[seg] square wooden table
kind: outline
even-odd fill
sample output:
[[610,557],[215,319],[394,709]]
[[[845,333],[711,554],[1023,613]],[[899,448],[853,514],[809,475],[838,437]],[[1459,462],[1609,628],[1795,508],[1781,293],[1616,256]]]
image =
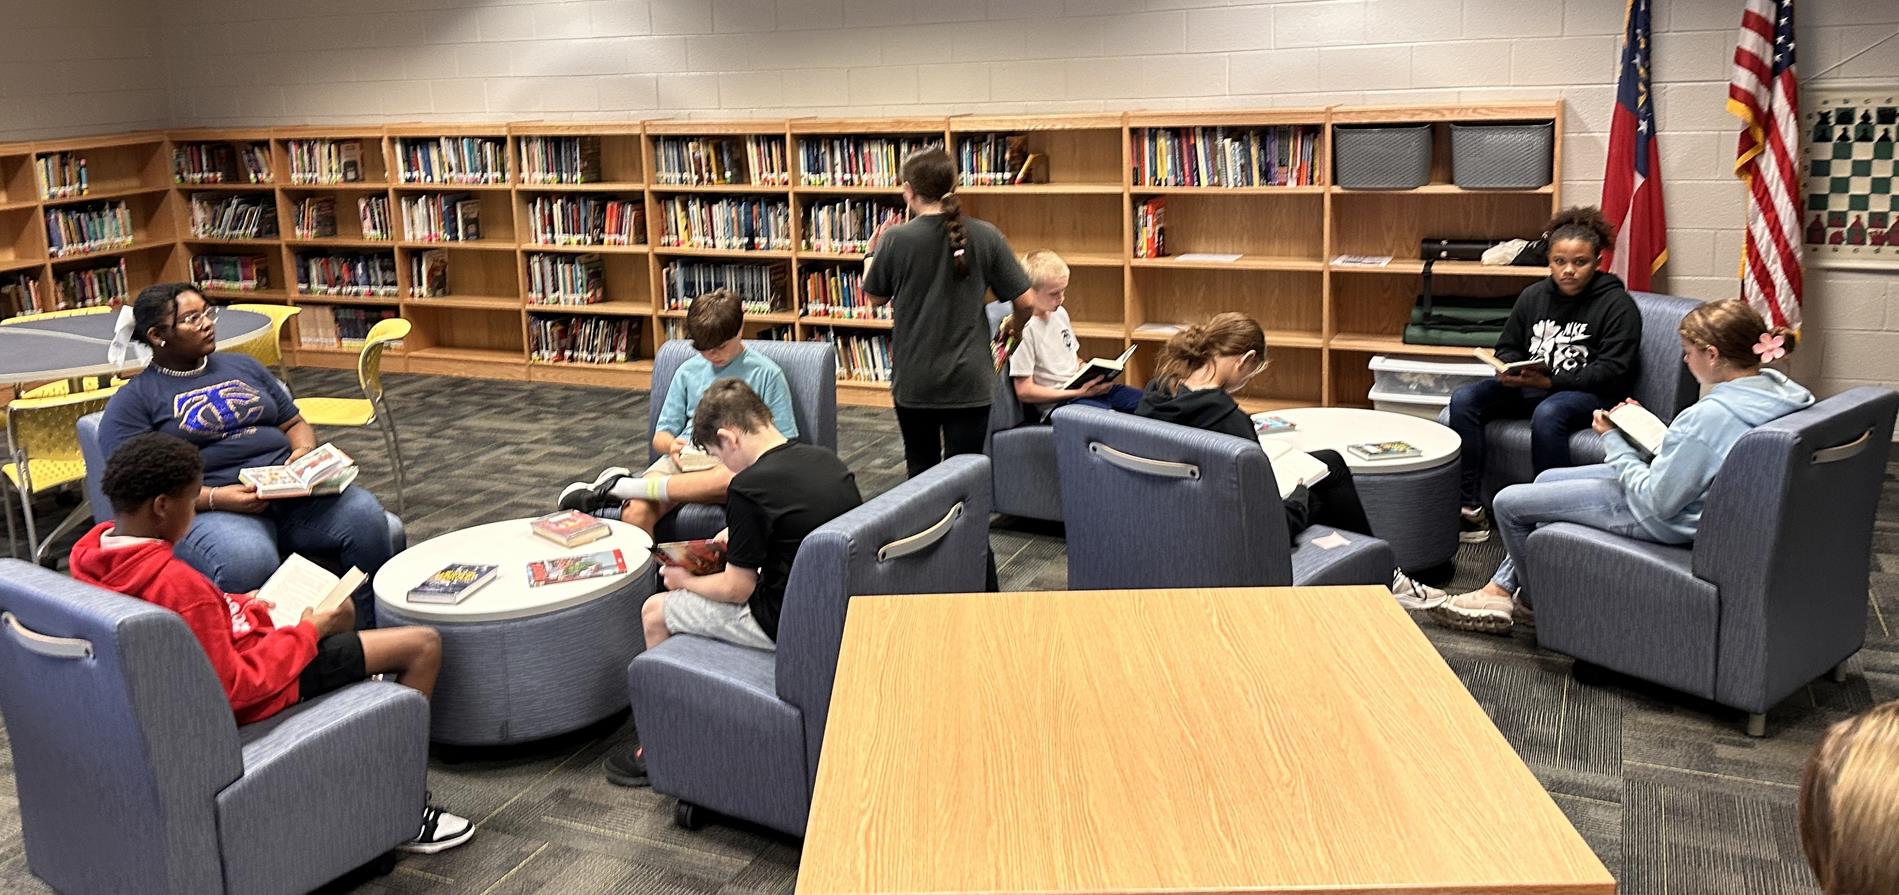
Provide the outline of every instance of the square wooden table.
[[1419,630],[1382,587],[1113,591],[855,598],[849,612],[798,881],[803,895],[842,893],[1510,893],[1514,895],[1608,895],[1615,881]]

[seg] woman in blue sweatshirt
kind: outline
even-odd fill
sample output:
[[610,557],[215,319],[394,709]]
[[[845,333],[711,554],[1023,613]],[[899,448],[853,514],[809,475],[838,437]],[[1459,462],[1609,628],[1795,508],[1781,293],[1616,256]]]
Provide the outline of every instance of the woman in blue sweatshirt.
[[1507,555],[1489,583],[1479,590],[1455,596],[1431,609],[1432,616],[1450,628],[1507,634],[1516,618],[1528,621],[1530,608],[1517,580],[1516,565],[1532,532],[1540,525],[1560,521],[1573,522],[1626,537],[1666,544],[1686,544],[1694,540],[1709,487],[1731,447],[1750,429],[1813,405],[1813,394],[1777,370],[1763,368],[1792,349],[1796,336],[1784,328],[1769,328],[1756,311],[1740,300],[1723,300],[1702,305],[1685,316],[1679,329],[1684,360],[1695,379],[1712,390],[1673,420],[1652,462],[1608,422],[1606,411],[1596,411],[1592,427],[1604,436],[1606,464],[1546,471],[1534,483],[1507,487],[1494,498],[1493,506]]

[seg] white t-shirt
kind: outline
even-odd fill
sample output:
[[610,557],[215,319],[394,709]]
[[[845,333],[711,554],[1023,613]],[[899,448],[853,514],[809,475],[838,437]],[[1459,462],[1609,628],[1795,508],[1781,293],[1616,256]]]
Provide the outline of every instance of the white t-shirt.
[[1079,343],[1073,331],[1065,308],[1056,308],[1045,317],[1033,316],[1027,321],[1021,342],[1009,361],[1009,374],[1012,378],[1029,377],[1035,384],[1049,388],[1059,388],[1068,382],[1081,368],[1079,358]]

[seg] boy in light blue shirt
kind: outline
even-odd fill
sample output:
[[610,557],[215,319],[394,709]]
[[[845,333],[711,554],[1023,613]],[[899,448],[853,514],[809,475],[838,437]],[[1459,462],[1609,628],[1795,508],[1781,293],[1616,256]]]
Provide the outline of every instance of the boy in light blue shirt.
[[722,288],[694,299],[687,312],[685,331],[699,355],[679,365],[659,414],[651,449],[663,455],[636,478],[626,467],[609,467],[591,482],[573,482],[562,492],[557,506],[622,520],[652,534],[658,521],[682,503],[724,504],[732,474],[723,465],[692,447],[691,420],[702,396],[715,379],[743,380],[768,406],[777,429],[789,439],[799,437],[788,388],[782,369],[766,356],[745,350],[741,337],[745,315],[740,299]]

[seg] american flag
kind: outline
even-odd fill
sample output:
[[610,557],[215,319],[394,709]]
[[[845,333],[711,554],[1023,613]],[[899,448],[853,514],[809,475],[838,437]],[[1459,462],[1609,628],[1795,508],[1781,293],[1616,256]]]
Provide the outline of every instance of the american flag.
[[1744,11],[1729,90],[1728,110],[1743,122],[1735,165],[1736,175],[1747,183],[1747,226],[1741,271],[1741,296],[1775,326],[1799,327],[1801,315],[1802,271],[1802,239],[1796,194],[1799,141],[1793,0],[1748,0]]
[[1650,0],[1630,0],[1627,10],[1625,34],[1615,110],[1611,128],[1601,205],[1605,216],[1615,231],[1615,240],[1605,260],[1609,269],[1622,278],[1630,290],[1648,291],[1652,276],[1667,260],[1666,231],[1658,141],[1650,79]]

